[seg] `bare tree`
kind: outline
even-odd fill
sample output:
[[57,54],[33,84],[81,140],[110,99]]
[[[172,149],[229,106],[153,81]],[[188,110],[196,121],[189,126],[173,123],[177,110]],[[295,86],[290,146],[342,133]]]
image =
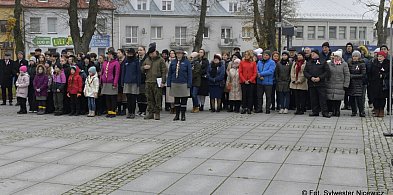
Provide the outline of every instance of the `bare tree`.
[[78,0],[70,0],[70,3],[68,8],[69,20],[70,31],[74,46],[74,49],[76,53],[81,52],[87,53],[89,50],[89,45],[93,35],[96,29],[96,21],[99,8],[98,5],[98,0],[90,0],[89,5],[88,12],[88,16],[84,27],[84,31],[82,36],[80,36],[80,29],[78,25]]
[[198,51],[202,46],[203,37],[205,26],[205,22],[207,11],[207,0],[201,0],[200,10],[200,14],[198,30],[195,36],[195,41],[193,51]]
[[21,0],[15,0],[14,14],[15,22],[15,26],[13,30],[15,43],[16,45],[16,51],[23,51],[25,50],[24,46],[22,29],[21,22],[22,9]]
[[253,0],[254,19],[253,21],[254,33],[254,34],[259,47],[262,48],[266,48],[263,46],[265,46],[263,30],[262,17],[261,19],[260,8],[258,1],[259,0]]
[[275,0],[267,0],[265,1],[264,12],[264,18],[263,22],[264,36],[265,47],[263,48],[269,48],[267,49],[275,50],[276,48],[276,32],[275,23],[276,21]]

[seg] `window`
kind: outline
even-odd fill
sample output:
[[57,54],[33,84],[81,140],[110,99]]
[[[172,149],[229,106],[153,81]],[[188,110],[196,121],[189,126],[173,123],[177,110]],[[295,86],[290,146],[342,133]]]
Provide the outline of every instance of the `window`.
[[172,10],[172,6],[171,3],[173,2],[169,1],[162,1],[162,10],[165,11],[171,11]]
[[339,39],[346,39],[346,27],[344,26],[340,26],[339,29]]
[[304,27],[302,26],[297,26],[296,29],[296,38],[299,38],[303,39],[304,37]]
[[335,26],[329,26],[329,39],[337,39],[337,27]]
[[308,39],[315,39],[315,33],[316,27],[314,26],[308,26]]
[[252,32],[253,28],[249,27],[242,27],[242,38],[251,38],[252,36]]
[[147,0],[137,0],[137,10],[147,10]]
[[49,33],[57,33],[56,27],[57,25],[57,18],[47,18],[48,32]]
[[231,28],[222,28],[221,31],[221,39],[230,39],[231,37]]
[[318,26],[318,31],[317,38],[320,39],[325,39],[326,27],[324,26]]
[[164,27],[159,26],[161,27],[151,27],[151,38],[154,39],[162,39],[162,28]]
[[138,26],[126,26],[126,34],[125,32],[126,38],[126,43],[129,44],[137,44],[138,42]]
[[209,28],[207,27],[204,28],[203,38],[209,38]]
[[96,22],[97,24],[97,28],[98,32],[102,33],[106,33],[106,19],[104,18],[97,18]]
[[230,2],[229,5],[229,12],[236,12],[240,11],[238,8],[238,3],[236,2]]
[[357,27],[352,27],[351,25],[350,30],[350,39],[352,40],[356,40],[357,38]]
[[366,37],[367,27],[359,27],[359,39],[362,40],[366,40]]
[[187,27],[175,27],[175,40],[176,44],[180,45],[184,45],[186,43],[186,39]]
[[7,26],[7,21],[5,20],[0,20],[0,34],[5,34],[7,31],[6,24]]
[[41,32],[40,26],[40,22],[41,18],[32,17],[31,19],[30,17],[30,32],[33,33],[37,33]]

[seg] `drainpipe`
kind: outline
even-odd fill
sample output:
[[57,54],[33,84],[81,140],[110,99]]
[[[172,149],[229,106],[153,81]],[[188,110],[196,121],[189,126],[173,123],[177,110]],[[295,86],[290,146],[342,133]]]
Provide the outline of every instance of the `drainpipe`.
[[112,41],[112,48],[114,45],[114,10],[112,10],[112,36],[111,41],[112,39],[111,43]]

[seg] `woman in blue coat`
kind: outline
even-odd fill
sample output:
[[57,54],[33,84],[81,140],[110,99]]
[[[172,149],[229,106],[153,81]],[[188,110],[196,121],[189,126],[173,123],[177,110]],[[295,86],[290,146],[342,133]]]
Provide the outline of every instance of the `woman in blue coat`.
[[127,50],[127,58],[124,64],[123,70],[121,78],[121,81],[123,89],[123,93],[126,94],[127,98],[128,115],[127,118],[134,119],[135,117],[135,111],[136,107],[137,97],[139,94],[139,90],[141,82],[141,71],[139,61],[136,55],[136,51],[132,48],[131,48]]
[[211,112],[220,112],[221,110],[221,99],[225,84],[224,78],[225,74],[225,65],[221,58],[220,54],[215,54],[214,57],[213,61],[209,64],[207,72],[207,74],[209,81],[210,105],[211,103]]
[[192,86],[192,67],[190,62],[184,55],[184,50],[180,49],[176,51],[176,59],[172,60],[169,66],[167,82],[167,86],[170,87],[169,95],[175,98],[174,102],[176,113],[174,120],[175,121],[179,120],[179,116],[181,111],[181,121],[186,121],[185,115],[187,104],[188,97],[190,96],[190,89]]

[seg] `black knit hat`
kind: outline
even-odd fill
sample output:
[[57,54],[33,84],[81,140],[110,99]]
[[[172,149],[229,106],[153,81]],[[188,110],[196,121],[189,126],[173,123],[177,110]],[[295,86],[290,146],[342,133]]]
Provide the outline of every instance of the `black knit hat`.
[[346,44],[346,48],[349,44],[353,49],[353,44],[350,42],[349,42]]
[[136,53],[135,49],[131,48],[127,49],[127,54],[131,54],[135,55]]
[[319,55],[318,56],[320,55],[319,50],[315,49],[314,48],[311,52],[311,53],[315,53]]
[[326,46],[326,47],[330,48],[330,46],[329,42],[324,42],[322,45],[322,47]]
[[305,52],[301,51],[302,52],[298,52],[298,55],[302,55],[304,60],[305,58]]
[[263,51],[263,54],[267,54],[267,55],[271,56],[272,54],[270,50],[267,50]]
[[148,54],[152,53],[156,51],[156,43],[154,42],[152,43],[150,43],[149,46],[147,54]]
[[161,54],[165,54],[164,53],[168,55],[169,55],[169,51],[166,49],[164,49],[161,53]]
[[282,51],[282,54],[280,55],[285,55],[289,56],[289,52],[287,51]]
[[241,60],[242,58],[239,52],[235,52],[232,56],[231,58],[232,60],[233,56],[235,56],[239,59]]

